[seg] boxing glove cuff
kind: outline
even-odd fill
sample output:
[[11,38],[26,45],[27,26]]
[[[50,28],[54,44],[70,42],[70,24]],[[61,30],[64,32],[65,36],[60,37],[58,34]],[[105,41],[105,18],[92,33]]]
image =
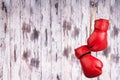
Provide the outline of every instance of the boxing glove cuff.
[[79,47],[75,49],[75,54],[78,59],[79,59],[86,55],[91,53],[87,46],[85,45],[80,47]]
[[95,30],[99,30],[107,32],[106,31],[108,30],[109,24],[109,20],[105,19],[101,19],[103,18],[95,20],[95,25],[94,23]]

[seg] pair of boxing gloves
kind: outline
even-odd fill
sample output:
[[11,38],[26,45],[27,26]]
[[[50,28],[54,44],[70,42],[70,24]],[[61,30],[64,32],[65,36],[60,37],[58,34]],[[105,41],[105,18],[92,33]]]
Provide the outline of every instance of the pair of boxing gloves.
[[103,63],[98,59],[95,57],[91,55],[91,51],[95,52],[103,50],[106,48],[107,48],[108,44],[107,39],[107,32],[109,25],[109,20],[103,19],[99,19],[95,20],[94,26],[94,30],[90,36],[87,40],[87,45],[84,45],[75,49],[75,54],[76,56],[80,61],[83,71],[83,73],[84,73],[86,77],[90,78],[99,76],[102,72]]

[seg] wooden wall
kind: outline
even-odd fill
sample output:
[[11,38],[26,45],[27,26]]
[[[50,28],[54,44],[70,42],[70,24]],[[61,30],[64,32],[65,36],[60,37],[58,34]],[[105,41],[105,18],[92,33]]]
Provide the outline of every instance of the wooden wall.
[[[120,43],[120,0],[95,0],[91,1],[87,0],[0,0],[0,80],[120,80]],[[90,26],[90,5],[92,10],[92,31],[94,28],[94,23],[95,17],[94,12],[95,14],[94,4],[96,7],[96,19],[101,18],[105,18],[110,20],[110,25],[108,33],[108,39],[109,45],[107,49],[96,53],[91,54],[95,56],[103,61],[104,66],[102,75],[98,77],[94,78],[86,78],[83,73],[79,62],[76,58],[74,54],[74,49],[82,45],[86,44],[86,41],[89,36]]]

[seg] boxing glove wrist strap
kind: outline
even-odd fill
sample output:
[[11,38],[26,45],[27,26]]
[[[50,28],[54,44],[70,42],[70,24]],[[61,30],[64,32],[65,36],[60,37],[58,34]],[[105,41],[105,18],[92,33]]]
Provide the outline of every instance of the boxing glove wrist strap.
[[79,59],[88,54],[91,54],[91,52],[88,52],[84,54],[79,57]]

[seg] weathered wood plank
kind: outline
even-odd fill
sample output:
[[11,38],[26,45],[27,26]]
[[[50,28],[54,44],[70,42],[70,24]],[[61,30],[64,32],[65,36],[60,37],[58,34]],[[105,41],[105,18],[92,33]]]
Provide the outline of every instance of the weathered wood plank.
[[10,58],[11,54],[10,56],[10,34],[9,36],[10,32],[9,21],[10,23],[9,18],[10,20],[9,16],[10,2],[9,0],[1,0],[1,9],[2,11],[0,13],[2,13],[1,17],[2,23],[2,25],[0,25],[1,27],[0,28],[2,31],[2,33],[0,33],[1,35],[0,36],[2,41],[3,39],[2,43],[2,47],[1,45],[2,51],[2,53],[0,55],[2,54],[2,57],[0,58],[1,60],[0,61],[4,61],[3,62],[2,66],[3,64],[1,76],[1,80],[10,80],[11,73],[9,72],[11,72],[10,69],[10,60],[11,62]]
[[70,52],[71,56],[69,57],[71,57],[72,71],[72,80],[81,80],[82,78],[81,74],[82,74],[81,66],[79,61],[74,54],[74,49],[83,44],[81,42],[82,37],[81,39],[82,35],[81,33],[82,27],[82,16],[83,18],[82,9],[82,5],[81,7],[82,3],[82,0],[76,0],[78,1],[72,0],[71,1],[71,25],[72,23],[71,27],[72,25],[71,36],[70,34],[71,38],[70,37],[71,41],[71,45],[70,43],[71,47],[71,54]]
[[20,66],[20,73],[19,71],[20,80],[31,80],[31,71],[32,73],[30,63],[31,61],[32,53],[31,53],[33,49],[32,50],[31,44],[31,40],[32,28],[31,30],[32,26],[30,20],[31,15],[30,12],[31,5],[30,1],[26,0],[19,0],[20,4],[20,29],[21,33],[20,31],[21,45],[20,44],[21,48],[20,46],[21,50],[20,54],[21,52],[20,57],[21,61],[19,62],[21,63]]
[[11,2],[10,0],[10,4],[9,19],[9,23],[8,27],[10,27],[9,32],[10,32],[9,35],[10,43],[9,41],[10,49],[10,55],[8,56],[10,59],[10,61],[8,62],[10,65],[10,78],[6,79],[7,80],[12,80],[10,79],[15,80],[17,78],[19,80],[20,80],[19,72],[20,68],[20,58],[21,60],[20,56],[21,58],[20,53],[21,55],[20,51],[21,53],[20,43],[21,45],[20,40],[21,40],[20,37],[21,28],[20,27],[20,4],[19,0],[12,0]]
[[50,22],[51,18],[50,13],[51,15],[50,5],[50,3],[51,5],[50,0],[41,0],[41,13],[42,17],[40,18],[42,18],[41,25],[41,29],[42,43],[42,80],[48,80],[48,79],[52,80],[52,61],[51,63],[52,59],[51,52],[52,47],[50,46],[52,46],[51,39],[52,41],[51,34],[52,36],[51,31],[51,20]]
[[71,21],[71,1],[69,0],[61,0],[61,6],[60,4],[61,8],[61,15],[60,13],[61,17],[61,24],[62,34],[61,32],[62,36],[62,51],[61,52],[63,56],[62,57],[62,80],[67,80],[65,79],[72,80],[72,70],[71,57],[70,59],[71,53],[71,42],[70,38],[72,26]]
[[31,31],[32,29],[31,33],[32,31],[31,38],[31,50],[32,48],[31,53],[31,58],[30,62],[32,70],[31,73],[31,80],[42,80],[42,60],[41,57],[42,59],[41,55],[42,57],[41,46],[41,37],[39,37],[43,34],[41,34],[41,30],[42,26],[40,25],[41,23],[41,19],[42,21],[41,16],[41,10],[40,12],[41,8],[41,1],[40,0],[36,0],[35,2],[35,0],[31,0],[31,5],[30,12],[31,20],[30,18],[31,24]]
[[[119,43],[120,39],[120,32],[119,34],[120,30],[120,22],[119,24],[120,20],[120,17],[119,19],[120,13],[120,5],[119,7],[120,1],[118,0],[111,0],[110,11],[110,22],[111,20],[110,33],[109,31],[110,37],[109,35],[110,39],[110,48],[103,53],[108,56],[106,57],[109,57],[109,61],[106,63],[110,63],[110,72],[109,72],[111,80],[115,79],[113,80],[119,80],[120,78],[119,73],[120,75],[120,61],[119,63],[120,59],[120,50],[119,52],[120,48],[120,41]],[[108,53],[109,53],[111,54],[106,54]]]
[[[4,75],[3,73],[4,71],[3,72],[4,64],[4,60],[5,46],[5,36],[4,29],[4,25],[6,21],[6,17],[5,12],[3,6],[4,4],[2,0],[0,2],[1,7],[0,5],[1,9],[0,10],[0,79],[3,80],[4,77],[2,76]],[[4,17],[5,17],[5,18],[4,19]]]
[[61,19],[60,14],[60,8],[61,8],[60,4],[60,0],[51,0],[51,5],[50,3],[51,9],[51,37],[52,41],[51,44],[52,42],[51,50],[52,64],[52,80],[61,80],[62,79],[61,75],[62,76],[61,72],[62,74],[62,67],[61,69],[62,65],[62,59],[61,46],[62,46],[61,43],[63,42],[59,41],[61,42],[58,41],[61,40],[61,34],[62,36],[61,32],[62,28],[60,22],[60,17]]

